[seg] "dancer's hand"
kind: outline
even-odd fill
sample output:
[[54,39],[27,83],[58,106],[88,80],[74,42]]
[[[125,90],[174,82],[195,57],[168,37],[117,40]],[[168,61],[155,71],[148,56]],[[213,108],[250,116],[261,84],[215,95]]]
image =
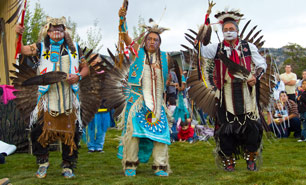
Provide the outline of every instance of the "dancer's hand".
[[21,34],[22,35],[25,29],[25,27],[18,24],[17,24],[15,28],[16,35],[17,34]]
[[68,79],[67,77],[67,81],[69,84],[73,84],[78,82],[79,80],[79,76],[75,74],[69,74]]
[[254,75],[250,78],[252,79],[247,80],[247,84],[250,86],[254,86],[256,83],[256,79]]
[[120,8],[118,13],[119,17],[125,17],[127,13],[125,8],[122,7]]

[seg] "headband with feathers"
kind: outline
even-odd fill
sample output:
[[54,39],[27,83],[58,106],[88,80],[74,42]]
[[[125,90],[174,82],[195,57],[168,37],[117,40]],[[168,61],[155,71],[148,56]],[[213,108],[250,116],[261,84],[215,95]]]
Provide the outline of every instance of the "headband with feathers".
[[221,12],[219,10],[215,15],[215,19],[216,17],[219,21],[217,22],[220,24],[222,24],[228,21],[236,21],[238,25],[240,21],[244,15],[240,13],[240,10],[238,10],[234,9],[230,10],[227,8],[225,8],[225,10]]
[[170,29],[167,28],[159,27],[157,23],[151,18],[150,17],[149,22],[152,26],[142,25],[141,27],[145,29],[146,30],[145,32],[149,33],[153,32],[156,33],[161,34],[165,31]]

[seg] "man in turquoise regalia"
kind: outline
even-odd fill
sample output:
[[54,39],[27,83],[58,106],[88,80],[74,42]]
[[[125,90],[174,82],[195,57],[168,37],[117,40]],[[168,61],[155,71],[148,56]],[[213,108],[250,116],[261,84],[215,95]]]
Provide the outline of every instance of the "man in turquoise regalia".
[[[154,159],[152,167],[156,176],[167,176],[170,170],[168,156],[168,145],[170,145],[170,134],[163,95],[167,83],[168,73],[168,58],[165,52],[160,51],[161,38],[160,34],[167,29],[158,27],[155,23],[152,27],[148,26],[144,26],[146,32],[142,43],[138,44],[129,37],[126,27],[126,22],[123,21],[121,34],[125,43],[128,47],[132,54],[130,58],[132,62],[129,70],[128,83],[131,88],[126,102],[126,106],[124,110],[122,120],[124,123],[123,137],[119,147],[118,157],[122,159],[123,170],[126,176],[135,176],[137,167],[140,162],[147,162],[152,154]],[[125,17],[126,13],[126,9],[122,8],[118,11],[121,19]]]

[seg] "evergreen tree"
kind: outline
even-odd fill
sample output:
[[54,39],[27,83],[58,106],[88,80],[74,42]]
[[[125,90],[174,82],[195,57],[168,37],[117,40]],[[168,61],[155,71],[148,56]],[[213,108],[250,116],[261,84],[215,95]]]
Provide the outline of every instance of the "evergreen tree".
[[284,48],[284,54],[288,57],[284,62],[281,68],[280,69],[281,72],[284,72],[284,67],[286,64],[290,64],[292,67],[292,72],[296,73],[298,77],[298,78],[302,78],[302,72],[305,68],[306,70],[306,48],[304,48],[298,44],[294,43],[290,43],[282,48]]
[[[141,26],[146,24],[145,23],[144,18],[139,15],[138,22],[138,26],[136,27],[135,25],[133,28],[133,35],[134,39],[138,38],[140,35],[140,34],[144,32],[146,30]],[[144,38],[143,36],[142,38],[140,38],[137,42],[138,44],[142,44],[141,43]]]
[[[41,27],[45,25],[45,19],[46,15],[44,11],[41,7],[39,2],[38,1],[35,5],[35,7],[34,12],[28,11],[26,11],[24,22],[24,24],[25,30],[23,34],[23,44],[26,45],[37,42],[38,40],[39,34]],[[27,10],[29,10],[29,2],[27,5]]]

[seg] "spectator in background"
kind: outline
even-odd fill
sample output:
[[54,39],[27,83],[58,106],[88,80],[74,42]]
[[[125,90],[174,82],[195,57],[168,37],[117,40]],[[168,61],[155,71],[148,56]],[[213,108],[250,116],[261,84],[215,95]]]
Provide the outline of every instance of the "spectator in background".
[[89,139],[87,139],[87,143],[88,151],[89,153],[96,152],[104,153],[103,149],[105,138],[106,132],[108,128],[110,125],[110,112],[105,108],[102,105],[91,122],[89,123],[88,127],[87,131],[88,130]]
[[291,72],[292,69],[290,64],[287,64],[285,67],[285,73],[281,74],[280,77],[283,82],[284,82],[287,95],[290,100],[296,101],[295,88],[295,87],[297,80],[297,75],[295,73]]
[[183,97],[186,108],[188,109],[189,105],[188,106],[187,91],[187,85],[186,87],[187,76],[188,72],[187,71],[183,71],[183,75],[182,76],[184,81],[181,82],[185,83],[185,88],[183,90]]
[[175,72],[171,71],[170,70],[169,81],[171,83],[167,84],[167,91],[166,102],[168,102],[169,97],[175,97],[173,98],[177,99],[177,91],[176,87],[178,86],[178,80],[176,75]]
[[195,142],[193,141],[197,138],[196,137],[194,134],[194,129],[191,125],[191,119],[185,119],[185,121],[183,122],[181,122],[178,133],[178,139],[180,142],[185,141],[189,142],[190,143]]
[[116,127],[115,118],[114,120],[113,116],[115,112],[115,109],[111,109],[110,114],[110,127],[115,128]]
[[276,86],[273,88],[273,93],[274,99],[275,101],[279,100],[279,98],[280,92],[285,91],[285,85],[284,83],[280,78],[279,74],[276,74],[276,78],[277,82]]
[[174,118],[173,115],[174,111],[176,108],[176,101],[174,97],[169,97],[167,104],[168,104],[167,108],[169,112],[169,118],[170,116],[169,122],[171,122],[172,123],[170,139],[171,139],[171,142],[175,142],[173,141],[177,140],[177,135],[178,131],[177,130],[177,122]]
[[[298,107],[300,115],[300,117],[302,124],[302,126],[301,139],[297,141],[299,142],[306,141],[306,78],[302,81],[301,91],[302,90],[304,90],[300,94],[297,99],[298,101]],[[303,79],[304,77],[304,72],[306,77],[306,72],[305,70],[303,73]]]
[[304,91],[302,87],[302,84],[303,80],[306,80],[306,69],[304,69],[302,73],[302,79],[298,81],[300,82],[297,83],[298,96]]
[[174,112],[174,111],[176,108],[176,99],[173,97],[169,97],[168,101],[167,104],[168,102],[168,107],[167,107],[169,111],[171,114],[172,116]]
[[272,110],[275,104],[279,99],[279,96],[280,92],[285,91],[285,85],[284,83],[280,78],[279,74],[276,74],[276,78],[277,82],[275,87],[273,89],[273,101],[272,99],[270,105],[271,105],[268,109],[267,114],[268,112],[267,120],[268,124],[271,124],[272,122],[273,116],[272,114]]
[[294,137],[296,138],[300,138],[301,136],[301,124],[299,118],[298,108],[296,103],[292,100],[288,99],[288,97],[285,91],[280,92],[280,102],[276,104],[276,107],[274,112],[273,113],[274,117],[274,121],[270,125],[270,127],[278,137],[288,137],[290,134],[290,132],[294,132]]
[[[104,106],[102,101],[101,105],[92,121],[89,123],[87,131],[89,136],[87,139],[87,143],[88,151],[89,153],[96,152],[104,153],[103,149],[105,138],[106,132],[108,128],[110,125],[110,118],[111,116],[109,110],[107,110]],[[99,55],[91,64],[94,68],[96,64],[101,62],[102,60],[100,56]],[[96,56],[93,54],[90,57]]]

